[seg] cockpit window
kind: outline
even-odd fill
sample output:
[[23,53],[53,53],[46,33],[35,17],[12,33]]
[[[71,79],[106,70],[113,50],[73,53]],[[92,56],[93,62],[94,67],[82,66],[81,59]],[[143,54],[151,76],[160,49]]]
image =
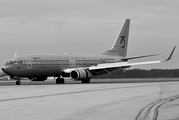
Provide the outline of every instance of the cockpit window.
[[7,64],[14,64],[14,61],[7,61]]

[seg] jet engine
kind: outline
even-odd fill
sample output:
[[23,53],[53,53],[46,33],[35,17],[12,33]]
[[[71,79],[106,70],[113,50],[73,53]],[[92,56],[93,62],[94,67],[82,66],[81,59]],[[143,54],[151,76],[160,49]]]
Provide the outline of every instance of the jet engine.
[[92,78],[92,74],[89,70],[85,69],[76,69],[72,71],[71,71],[70,75],[72,79],[73,78],[75,80],[82,80],[91,79]]
[[28,77],[29,80],[34,81],[44,81],[48,78],[45,76],[39,76],[37,77]]

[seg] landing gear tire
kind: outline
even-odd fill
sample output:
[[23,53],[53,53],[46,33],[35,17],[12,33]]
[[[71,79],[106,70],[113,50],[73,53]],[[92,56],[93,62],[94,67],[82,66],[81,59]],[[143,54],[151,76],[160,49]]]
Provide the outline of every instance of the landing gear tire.
[[90,79],[84,79],[86,80],[82,80],[80,81],[84,84],[85,83],[90,83]]
[[21,81],[19,80],[17,80],[16,83],[16,85],[21,85]]
[[60,83],[63,84],[64,84],[65,81],[64,78],[60,78]]
[[57,78],[56,80],[56,84],[64,84],[65,81],[64,78]]

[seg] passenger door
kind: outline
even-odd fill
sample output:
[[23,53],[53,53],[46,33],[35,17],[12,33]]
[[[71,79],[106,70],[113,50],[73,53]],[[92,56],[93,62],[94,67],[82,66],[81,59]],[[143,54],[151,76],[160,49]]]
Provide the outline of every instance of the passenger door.
[[27,66],[27,69],[31,69],[32,67],[31,59],[29,57],[25,57],[26,62]]

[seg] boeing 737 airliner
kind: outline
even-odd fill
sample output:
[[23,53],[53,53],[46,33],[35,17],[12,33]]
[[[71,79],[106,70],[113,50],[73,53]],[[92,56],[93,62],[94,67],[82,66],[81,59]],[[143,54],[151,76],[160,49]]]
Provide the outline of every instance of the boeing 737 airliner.
[[130,19],[126,19],[126,20],[114,44],[111,49],[99,55],[79,55],[67,54],[33,55],[28,55],[16,56],[11,59],[3,66],[2,70],[7,74],[13,79],[16,79],[16,84],[19,85],[21,84],[20,78],[22,77],[26,77],[31,80],[34,81],[44,81],[49,77],[57,77],[56,82],[58,84],[64,84],[64,77],[71,77],[73,80],[80,81],[83,83],[90,83],[90,79],[94,76],[103,74],[107,73],[108,74],[115,70],[128,68],[134,65],[139,65],[148,64],[159,63],[170,60],[173,54],[175,47],[174,48],[171,53],[169,57],[165,60],[142,62],[129,63],[128,60],[133,59],[147,57],[151,56],[155,56],[157,54],[134,57],[126,57],[127,52],[128,40],[129,33]]

